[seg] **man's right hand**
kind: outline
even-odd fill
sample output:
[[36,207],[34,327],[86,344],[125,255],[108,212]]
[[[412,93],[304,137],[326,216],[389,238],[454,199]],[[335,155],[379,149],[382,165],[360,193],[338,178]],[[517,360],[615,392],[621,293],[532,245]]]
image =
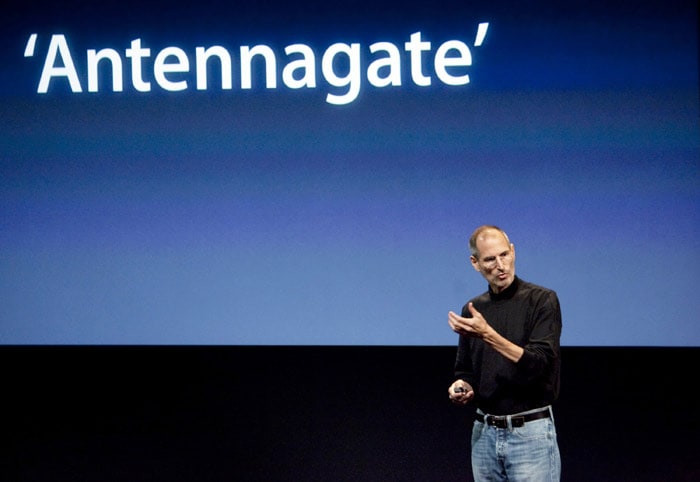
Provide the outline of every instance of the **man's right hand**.
[[465,405],[474,398],[474,391],[472,387],[468,383],[463,380],[457,380],[448,388],[448,394],[451,401],[458,404]]

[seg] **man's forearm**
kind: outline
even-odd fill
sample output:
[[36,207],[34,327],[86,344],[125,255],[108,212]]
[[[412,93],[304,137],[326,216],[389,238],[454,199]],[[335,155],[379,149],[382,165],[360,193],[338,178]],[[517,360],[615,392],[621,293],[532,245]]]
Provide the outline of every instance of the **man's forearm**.
[[501,335],[492,328],[491,327],[483,337],[482,340],[499,353],[512,362],[517,363],[523,355],[524,349],[510,341]]

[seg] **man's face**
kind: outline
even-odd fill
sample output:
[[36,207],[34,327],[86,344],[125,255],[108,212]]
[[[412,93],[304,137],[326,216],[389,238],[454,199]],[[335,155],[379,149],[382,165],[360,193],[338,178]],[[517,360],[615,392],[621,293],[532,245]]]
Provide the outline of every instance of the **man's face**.
[[514,246],[508,242],[500,232],[496,231],[486,231],[479,236],[476,244],[479,255],[478,259],[472,255],[470,258],[472,265],[476,271],[480,272],[489,284],[493,292],[497,293],[502,291],[508,287],[513,282],[515,275],[515,255]]

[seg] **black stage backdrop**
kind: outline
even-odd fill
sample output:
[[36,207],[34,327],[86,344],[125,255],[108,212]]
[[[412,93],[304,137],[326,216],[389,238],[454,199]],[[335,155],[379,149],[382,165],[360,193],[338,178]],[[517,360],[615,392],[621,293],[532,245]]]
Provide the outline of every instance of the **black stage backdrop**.
[[[305,481],[309,480],[406,481],[471,481],[468,435],[474,409],[453,407],[446,397],[455,347],[326,347],[42,346],[0,347],[0,361],[4,368],[2,406],[2,442],[0,478],[10,481]],[[565,481],[649,481],[700,480],[700,462],[697,455],[698,412],[691,394],[700,350],[696,348],[611,348],[563,347],[562,394],[555,408]]]

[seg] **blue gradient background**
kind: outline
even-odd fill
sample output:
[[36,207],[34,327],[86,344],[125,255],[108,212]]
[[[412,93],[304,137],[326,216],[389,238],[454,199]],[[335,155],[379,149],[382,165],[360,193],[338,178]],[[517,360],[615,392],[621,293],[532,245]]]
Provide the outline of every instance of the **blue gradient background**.
[[[698,35],[696,2],[505,2],[352,2],[339,6],[326,2],[259,2],[252,6],[234,6],[226,2],[197,5],[125,2],[9,4],[0,33],[0,274],[0,344],[452,345],[457,339],[447,326],[447,314],[487,287],[468,262],[467,239],[474,227],[487,222],[503,226],[516,246],[518,275],[556,290],[562,303],[564,345],[625,346],[700,346],[698,286],[700,278]],[[192,53],[197,45],[222,44],[235,53],[238,46],[265,43],[279,50],[295,42],[310,44],[318,54],[333,42],[361,42],[366,68],[369,44],[385,40],[401,46],[417,30],[436,47],[447,39],[473,40],[479,22],[491,23],[484,45],[474,49],[469,86],[441,86],[431,69],[432,87],[412,87],[405,55],[404,87],[376,89],[364,82],[359,99],[344,107],[325,103],[330,88],[321,77],[315,90],[239,90],[235,71],[232,91],[195,91],[136,93],[127,81],[124,93],[71,94],[58,81],[45,96],[36,93],[48,37],[54,33],[65,33],[80,71],[86,49],[110,47],[122,51],[137,37],[154,53],[173,44]],[[30,59],[22,57],[30,33],[39,33],[38,55]]]

